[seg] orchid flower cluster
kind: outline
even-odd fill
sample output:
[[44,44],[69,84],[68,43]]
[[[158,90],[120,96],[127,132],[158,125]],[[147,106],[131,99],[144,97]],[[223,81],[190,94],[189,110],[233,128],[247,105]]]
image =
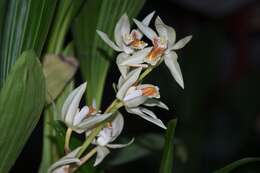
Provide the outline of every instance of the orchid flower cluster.
[[[64,148],[66,155],[49,167],[49,173],[67,173],[74,172],[82,165],[96,154],[94,166],[100,164],[105,157],[110,153],[110,149],[121,148],[129,145],[134,142],[134,138],[125,144],[117,144],[113,143],[122,132],[124,124],[124,119],[122,115],[118,110],[123,106],[129,114],[134,114],[164,129],[167,129],[163,122],[148,108],[156,106],[168,110],[167,106],[159,100],[160,96],[159,87],[151,84],[142,84],[143,79],[155,68],[160,65],[163,61],[170,71],[173,77],[180,86],[184,89],[183,77],[177,60],[178,58],[176,51],[182,48],[192,39],[190,35],[176,42],[176,34],[173,28],[163,23],[159,15],[155,20],[155,32],[149,25],[154,15],[153,11],[141,21],[133,19],[138,28],[131,30],[128,16],[125,14],[120,18],[115,27],[114,34],[114,43],[104,32],[97,30],[98,35],[113,49],[119,53],[116,60],[117,65],[121,74],[116,89],[116,98],[112,104],[108,107],[104,113],[96,108],[95,102],[90,106],[85,106],[79,108],[80,101],[87,87],[87,83],[82,84],[71,92],[64,103],[62,109],[59,119],[67,126]],[[84,133],[86,138],[83,144],[79,147],[71,151],[69,146],[71,134],[74,132],[80,134]],[[145,36],[152,42],[151,46],[141,39]]]

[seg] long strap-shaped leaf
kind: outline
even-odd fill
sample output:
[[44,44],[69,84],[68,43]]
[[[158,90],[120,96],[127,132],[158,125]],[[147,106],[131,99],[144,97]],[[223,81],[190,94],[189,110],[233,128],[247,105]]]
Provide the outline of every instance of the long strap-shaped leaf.
[[243,158],[245,159],[241,159],[234,162],[218,170],[214,171],[214,173],[228,173],[232,171],[238,167],[248,163],[255,162],[260,162],[260,158]]
[[34,49],[39,57],[41,52],[47,36],[51,22],[52,17],[55,7],[57,0],[1,0],[0,5],[0,10],[4,10],[0,12],[0,87],[1,87],[8,74],[11,67],[19,56],[24,50],[30,49]]
[[114,59],[113,52],[99,37],[96,32],[96,28],[107,33],[113,39],[113,31],[116,23],[123,13],[127,13],[130,18],[135,17],[138,13],[144,4],[144,0],[88,0],[83,9],[82,12],[77,19],[75,23],[74,32],[75,43],[76,47],[77,55],[79,57],[81,69],[84,79],[88,81],[87,96],[87,100],[90,105],[94,98],[99,108],[101,102],[103,91],[105,81],[110,61]]
[[0,140],[0,173],[7,173],[14,163],[31,133],[38,121],[40,117],[41,112],[43,108],[45,99],[45,81],[42,70],[41,65],[35,53],[31,51],[27,51],[21,55],[13,67],[0,93],[0,133],[1,131]]
[[174,142],[175,129],[177,124],[177,119],[174,119],[170,121],[167,126],[167,129],[165,137],[165,141],[163,155],[161,162],[160,173],[172,173],[173,162],[173,158]]

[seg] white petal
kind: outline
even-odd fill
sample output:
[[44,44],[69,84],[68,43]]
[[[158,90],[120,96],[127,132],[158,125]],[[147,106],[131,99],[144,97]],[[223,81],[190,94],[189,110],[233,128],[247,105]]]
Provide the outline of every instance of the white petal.
[[73,128],[73,130],[74,130],[78,133],[82,133],[87,131],[88,130],[89,130],[98,124],[105,120],[111,116],[111,113],[107,113],[109,114],[100,114],[92,115],[88,117],[75,126],[71,128]]
[[145,48],[142,50],[136,52],[131,56],[129,56],[126,60],[122,61],[120,65],[135,66],[139,64],[143,63],[145,58],[152,49],[152,47],[148,47],[146,48]]
[[109,143],[114,141],[121,133],[123,129],[124,125],[124,119],[121,113],[117,111],[116,114],[117,114],[115,118],[112,122],[112,136]]
[[63,105],[62,110],[62,118],[65,122],[69,124],[73,124],[73,120],[75,115],[76,115],[80,101],[85,91],[87,83],[86,82],[80,85],[80,86],[73,90],[67,98]]
[[142,21],[142,23],[146,26],[147,26],[151,23],[150,22],[154,15],[155,11],[152,12],[145,17]]
[[183,88],[184,88],[183,78],[182,75],[181,70],[179,64],[177,60],[178,56],[177,55],[174,51],[170,51],[169,53],[164,56],[164,61],[166,65],[169,69],[172,75],[178,84]]
[[122,49],[123,49],[124,41],[123,43],[123,38],[125,34],[129,34],[130,32],[130,25],[128,17],[125,13],[119,20],[116,25],[115,27],[114,34],[116,44]]
[[48,172],[49,173],[51,173],[57,169],[58,169],[64,166],[72,164],[79,164],[80,162],[81,161],[77,158],[76,157],[76,156],[80,149],[80,147],[78,147],[78,148],[74,150],[68,154],[57,161],[49,167]]
[[138,96],[140,97],[136,97],[132,99],[125,101],[124,100],[124,105],[129,108],[132,108],[137,107],[142,104],[145,103],[148,98],[149,97],[143,96]]
[[109,149],[105,147],[98,146],[97,149],[97,154],[96,159],[94,165],[95,166],[96,166],[101,163],[106,156],[110,153]]
[[138,79],[141,72],[142,68],[138,68],[136,69],[135,69],[128,73],[128,74],[125,79],[125,80],[119,89],[116,96],[118,99],[123,100],[124,97],[127,91]]
[[142,91],[140,90],[136,90],[136,87],[130,87],[125,96],[123,100],[125,102],[135,98],[138,97],[142,96]]
[[161,38],[166,38],[164,39],[168,40],[168,35],[166,25],[164,24],[159,16],[158,15],[155,21],[155,27],[158,33]]
[[114,149],[118,148],[122,148],[126,147],[130,145],[134,142],[134,138],[132,139],[130,139],[132,140],[125,144],[108,144],[107,147],[110,148]]
[[123,77],[125,78],[129,70],[129,67],[124,65],[121,65],[121,63],[127,60],[130,56],[128,54],[124,53],[120,53],[117,57],[116,62],[120,72]]
[[98,144],[96,145],[105,146],[109,143],[113,142],[121,133],[124,125],[124,120],[122,114],[120,112],[116,112],[116,116],[111,123],[111,127],[106,127],[102,129],[98,135],[96,142]]
[[95,143],[100,146],[105,146],[111,141],[112,135],[112,128],[108,128],[106,127],[104,128],[100,131],[96,140]]
[[164,109],[169,110],[168,106],[162,102],[158,100],[154,99],[147,99],[147,100],[144,104],[145,106],[154,107],[152,106],[157,106]]
[[154,32],[150,27],[146,26],[137,20],[135,19],[133,19],[136,24],[141,31],[141,32],[145,33],[143,34],[146,35],[150,40],[154,40],[153,39],[158,37],[156,33],[155,34],[155,30]]
[[127,110],[126,108],[127,112],[138,115],[144,119],[155,124],[160,127],[164,129],[166,129],[166,127],[160,119],[151,117],[152,116],[149,116],[142,112],[140,108],[127,108]]
[[117,46],[113,41],[111,41],[107,35],[107,34],[104,33],[104,32],[97,30],[98,35],[102,38],[101,39],[113,49],[116,51],[120,52],[121,51],[123,50]]
[[117,87],[117,91],[120,87],[121,89],[121,87],[124,83],[125,82],[125,78],[121,75],[118,81]]
[[[168,46],[168,47],[172,47],[174,44],[176,40],[176,33],[174,29],[174,28],[171,27],[165,24],[164,23],[159,16],[156,18],[155,24],[156,23],[155,25],[161,25],[161,27],[165,28],[167,33],[166,36],[167,34]],[[164,30],[163,32],[165,32]]]
[[142,112],[150,116],[155,119],[158,119],[156,115],[151,111],[145,108],[140,108]]
[[86,106],[85,106],[80,110],[81,111],[77,113],[74,118],[73,124],[74,126],[80,123],[86,116],[89,112],[89,108]]
[[192,36],[187,36],[185,37],[177,42],[178,43],[174,44],[172,48],[169,49],[173,50],[177,50],[183,48],[192,38]]

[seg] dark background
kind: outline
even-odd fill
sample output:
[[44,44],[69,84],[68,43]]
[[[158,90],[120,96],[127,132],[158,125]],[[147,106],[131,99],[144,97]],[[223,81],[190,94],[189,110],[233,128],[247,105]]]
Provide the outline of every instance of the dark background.
[[[174,173],[208,173],[231,162],[245,157],[260,156],[260,104],[259,100],[260,94],[260,2],[255,0],[148,0],[138,18],[141,19],[153,10],[160,16],[165,23],[175,28],[177,35],[177,40],[192,33],[193,39],[189,44],[178,52],[180,65],[184,76],[185,90],[183,90],[175,83],[167,69],[164,65],[151,74],[147,81],[160,86],[161,98],[170,108],[169,112],[156,109],[158,116],[165,122],[178,116],[177,140],[181,143],[187,157],[183,160],[176,156]],[[40,162],[42,133],[42,122],[40,122],[13,168],[12,172],[36,172]],[[153,154],[123,165],[109,168],[105,165],[107,172],[130,172],[158,172],[161,152],[154,152]],[[164,131],[132,115],[125,118],[127,122],[124,133],[130,136],[138,136],[150,132],[162,134]],[[112,82],[117,80],[119,73],[114,64],[110,70],[104,97],[104,108],[113,99]],[[251,163],[234,171],[244,173],[260,173],[260,165]]]

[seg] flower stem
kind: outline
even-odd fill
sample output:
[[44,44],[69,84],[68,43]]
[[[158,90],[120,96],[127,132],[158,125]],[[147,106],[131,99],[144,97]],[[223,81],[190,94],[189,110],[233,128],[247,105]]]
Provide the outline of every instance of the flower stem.
[[149,66],[140,76],[138,80],[138,82],[141,82],[154,68],[154,66]]
[[91,151],[79,160],[81,161],[80,164],[76,167],[74,167],[71,171],[71,173],[75,172],[78,168],[88,161],[97,151],[97,147],[96,147],[95,148],[94,147]]
[[[82,145],[80,150],[77,155],[78,159],[82,155],[94,139],[102,129],[103,128],[107,125],[107,122],[112,121],[110,120],[114,118],[114,116],[112,116],[112,117],[108,119],[103,122],[93,130]],[[123,103],[120,101],[116,99],[111,103],[111,105],[106,109],[105,113],[112,113],[112,114],[116,112],[119,108],[123,106]]]
[[68,128],[66,132],[65,141],[64,148],[65,154],[69,153],[70,151],[70,149],[69,145],[72,132],[72,129],[70,128]]

